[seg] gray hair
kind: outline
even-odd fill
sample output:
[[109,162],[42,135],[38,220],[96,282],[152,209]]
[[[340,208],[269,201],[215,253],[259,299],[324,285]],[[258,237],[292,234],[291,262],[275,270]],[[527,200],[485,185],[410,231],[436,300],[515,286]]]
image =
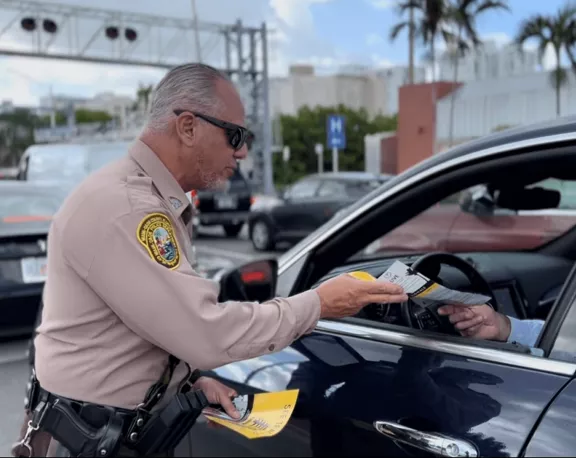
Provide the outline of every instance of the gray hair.
[[164,130],[170,120],[174,115],[172,110],[181,109],[197,110],[209,114],[217,113],[221,107],[221,102],[215,91],[216,84],[219,79],[231,81],[226,75],[215,68],[205,64],[197,63],[191,63],[178,66],[171,69],[158,84],[152,95],[147,127],[153,130]]

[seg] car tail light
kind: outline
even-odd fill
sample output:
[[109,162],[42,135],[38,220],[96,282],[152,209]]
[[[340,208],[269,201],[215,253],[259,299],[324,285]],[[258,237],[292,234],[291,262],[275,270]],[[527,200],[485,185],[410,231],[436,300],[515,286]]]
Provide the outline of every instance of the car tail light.
[[51,216],[43,215],[23,215],[21,216],[8,216],[3,218],[2,221],[6,223],[20,223],[36,221],[45,221],[53,219]]
[[255,203],[256,199],[254,196],[251,196],[250,199],[250,205],[253,205]]
[[190,195],[190,199],[192,203],[192,205],[196,208],[198,208],[200,202],[198,196],[197,197],[197,192],[198,191],[194,190],[189,193]]

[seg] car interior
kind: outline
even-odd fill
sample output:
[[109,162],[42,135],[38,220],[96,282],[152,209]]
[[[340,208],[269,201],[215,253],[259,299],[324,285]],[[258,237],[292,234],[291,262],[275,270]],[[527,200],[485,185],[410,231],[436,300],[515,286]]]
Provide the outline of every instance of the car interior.
[[[576,188],[576,160],[573,147],[560,146],[554,149],[511,152],[504,157],[482,158],[472,165],[468,162],[464,167],[453,167],[450,171],[431,176],[424,182],[417,182],[362,214],[315,248],[295,282],[292,294],[317,286],[322,282],[341,273],[362,270],[378,278],[397,260],[449,288],[489,295],[489,304],[497,311],[516,318],[547,320],[539,342],[551,342],[550,337],[557,333],[562,320],[549,318],[564,315],[570,301],[558,301],[576,260],[576,230],[569,220],[552,239],[542,236],[535,248],[491,251],[450,252],[434,251],[395,253],[380,252],[368,257],[358,256],[369,244],[442,201],[477,186],[484,191],[466,206],[478,205],[486,209],[492,205],[513,215],[522,212],[559,210],[565,208],[563,190],[540,186],[543,181],[569,183],[568,189]],[[530,349],[517,344],[476,340],[461,336],[445,317],[440,317],[436,312],[438,306],[422,307],[409,300],[406,304],[370,304],[354,317],[340,320],[350,323],[459,342],[521,353],[532,353]],[[545,217],[548,224],[554,226],[553,212]],[[548,357],[550,348],[544,348],[542,353]],[[576,210],[572,216],[576,224]],[[515,230],[531,229],[527,226]],[[476,213],[477,218],[486,217]]]

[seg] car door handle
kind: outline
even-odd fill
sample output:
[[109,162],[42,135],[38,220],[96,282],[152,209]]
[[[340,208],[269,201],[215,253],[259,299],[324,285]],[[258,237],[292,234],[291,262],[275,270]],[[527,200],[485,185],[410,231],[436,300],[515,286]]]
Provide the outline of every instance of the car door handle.
[[374,426],[377,431],[392,440],[401,442],[405,444],[437,455],[449,457],[478,457],[478,451],[474,444],[464,440],[456,439],[437,433],[422,432],[396,423],[383,421],[375,421]]

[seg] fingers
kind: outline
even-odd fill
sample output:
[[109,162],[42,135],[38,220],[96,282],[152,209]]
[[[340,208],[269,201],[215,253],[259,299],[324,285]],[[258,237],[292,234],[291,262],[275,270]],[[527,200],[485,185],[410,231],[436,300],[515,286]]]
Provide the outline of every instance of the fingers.
[[482,328],[482,324],[478,324],[478,325],[471,326],[471,327],[463,331],[461,331],[461,334],[468,337],[474,337]]
[[[482,325],[484,321],[484,317],[477,315],[479,316],[475,316],[471,319],[462,321],[455,323],[454,327],[458,330],[461,331],[468,330],[469,332],[472,328],[481,326]],[[452,316],[451,318],[451,323],[452,321]]]
[[452,305],[444,305],[438,309],[438,313],[443,316],[454,314],[457,310],[456,306]]
[[231,397],[228,396],[224,394],[220,394],[222,395],[219,395],[219,403],[225,411],[229,416],[236,419],[240,417],[240,413],[237,410],[232,402]]
[[371,294],[389,294],[391,295],[404,294],[404,290],[401,286],[385,281],[380,281],[369,282],[358,280],[360,282],[365,283],[366,291]]
[[365,303],[399,303],[404,302],[408,300],[408,296],[405,294],[371,294],[366,296]]

